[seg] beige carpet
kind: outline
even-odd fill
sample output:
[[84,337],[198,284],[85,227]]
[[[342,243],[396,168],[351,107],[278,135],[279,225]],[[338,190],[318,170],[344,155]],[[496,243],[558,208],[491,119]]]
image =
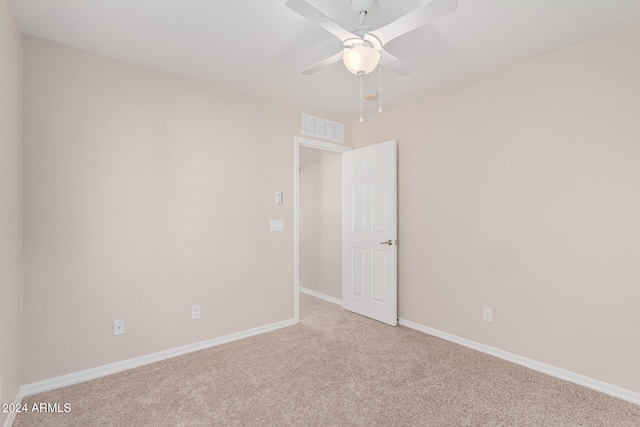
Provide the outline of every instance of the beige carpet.
[[342,307],[338,305],[300,292],[299,297],[299,301],[300,313],[299,311],[300,321],[304,321],[313,318],[313,317],[325,315],[337,311],[342,311]]
[[27,398],[26,403],[45,402],[71,403],[72,411],[67,414],[19,413],[14,426],[495,426],[640,426],[640,407],[419,332],[402,327],[395,328],[343,311],[338,311],[306,320],[298,325],[95,380]]

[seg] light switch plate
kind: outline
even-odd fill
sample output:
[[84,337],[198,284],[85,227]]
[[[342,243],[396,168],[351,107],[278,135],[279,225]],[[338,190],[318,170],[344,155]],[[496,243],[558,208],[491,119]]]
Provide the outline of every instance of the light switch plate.
[[275,232],[280,232],[284,231],[284,220],[270,220],[270,231]]

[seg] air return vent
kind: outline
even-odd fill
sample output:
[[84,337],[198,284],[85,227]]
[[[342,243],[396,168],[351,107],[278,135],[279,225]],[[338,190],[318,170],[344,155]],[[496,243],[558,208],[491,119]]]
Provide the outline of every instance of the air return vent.
[[302,134],[325,139],[337,142],[344,143],[344,124],[331,121],[316,117],[306,114],[302,114]]

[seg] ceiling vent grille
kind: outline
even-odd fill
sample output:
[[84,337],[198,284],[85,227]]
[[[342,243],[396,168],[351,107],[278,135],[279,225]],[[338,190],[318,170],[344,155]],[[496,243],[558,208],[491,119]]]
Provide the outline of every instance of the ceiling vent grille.
[[325,139],[337,142],[344,143],[344,124],[323,119],[306,114],[302,114],[302,134]]

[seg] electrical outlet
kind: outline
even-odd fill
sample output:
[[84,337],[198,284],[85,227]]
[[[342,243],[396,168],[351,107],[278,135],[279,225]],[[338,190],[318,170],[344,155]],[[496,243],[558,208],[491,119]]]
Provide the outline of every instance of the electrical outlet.
[[195,320],[200,318],[200,306],[198,305],[196,305],[191,307],[191,320]]
[[270,231],[273,232],[283,232],[284,230],[284,220],[270,220]]
[[115,320],[114,323],[114,336],[116,335],[120,335],[125,333],[125,322],[122,318],[121,320]]
[[492,322],[493,320],[492,309],[487,307],[483,307],[483,320],[488,322]]

